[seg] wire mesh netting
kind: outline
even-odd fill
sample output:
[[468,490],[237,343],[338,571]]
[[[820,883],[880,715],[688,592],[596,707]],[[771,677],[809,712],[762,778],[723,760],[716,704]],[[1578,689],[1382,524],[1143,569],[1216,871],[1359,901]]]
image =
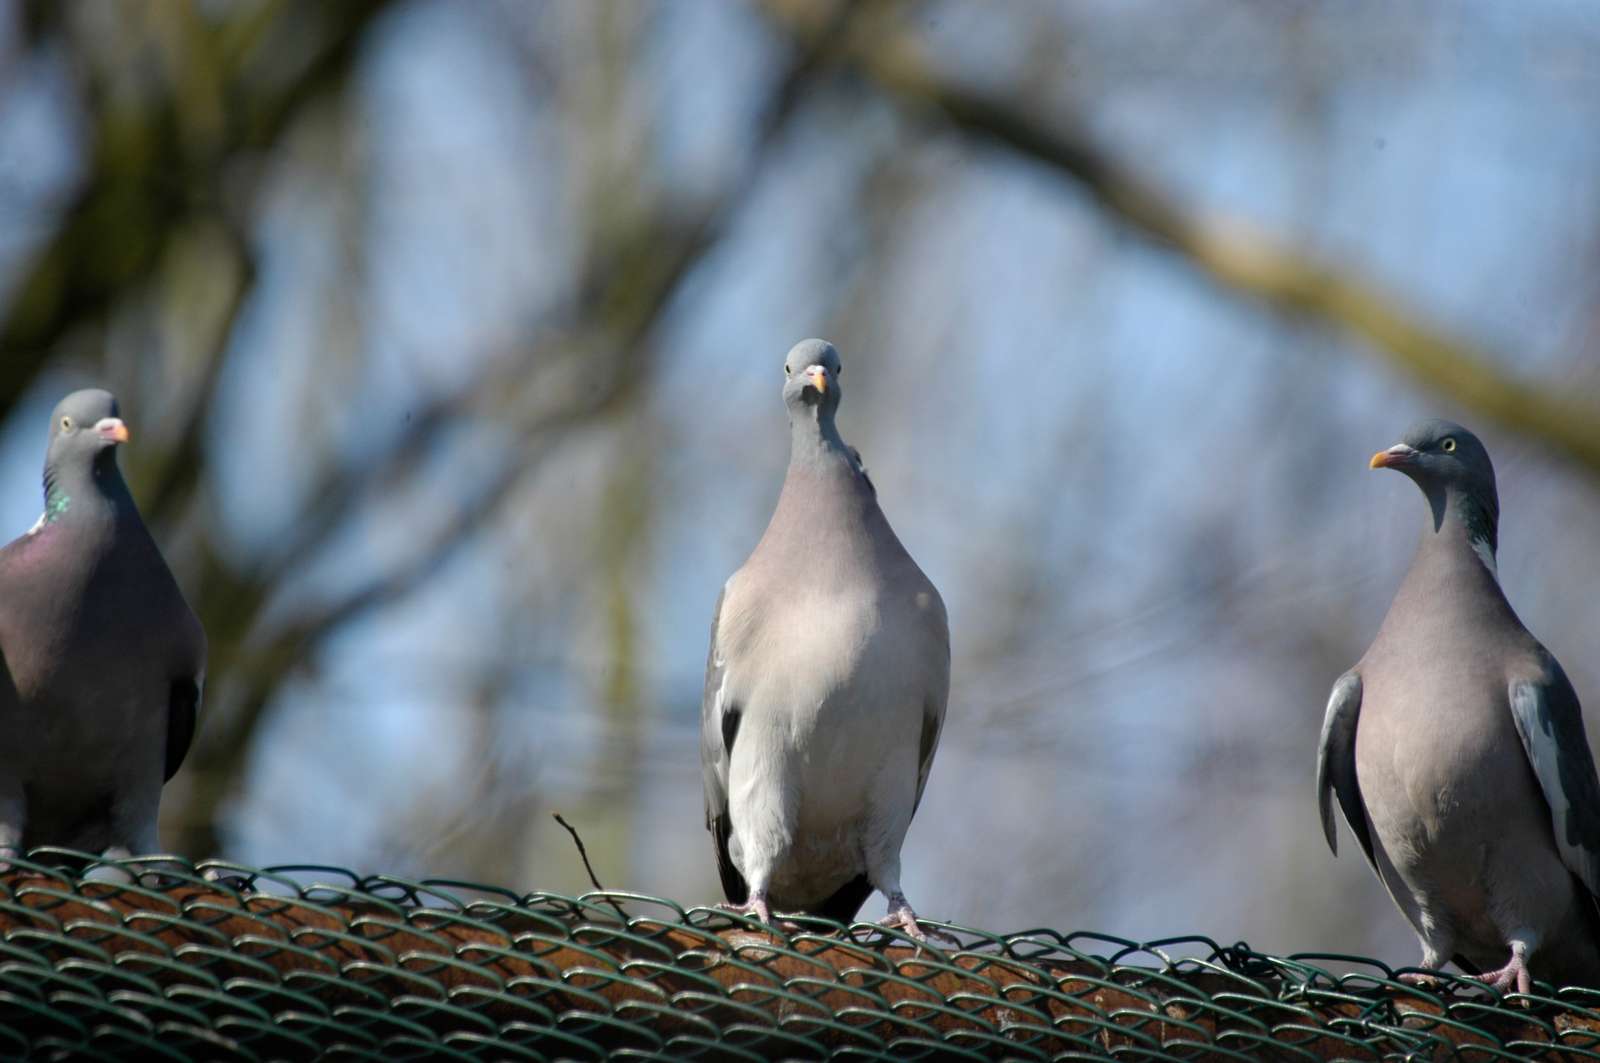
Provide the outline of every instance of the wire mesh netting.
[[0,1058],[349,1059],[854,1059],[977,1058],[1279,1059],[1600,1058],[1600,992],[1572,988],[1504,998],[1446,975],[1428,990],[1404,984],[1374,960],[1331,955],[1275,957],[1197,937],[1138,944],[1096,934],[1033,930],[1002,935],[943,923],[960,947],[920,947],[897,932],[809,919],[778,933],[738,916],[632,893],[526,894],[450,880],[407,881],[318,866],[248,867],[144,859],[95,864],[83,854],[37,849],[0,879]]

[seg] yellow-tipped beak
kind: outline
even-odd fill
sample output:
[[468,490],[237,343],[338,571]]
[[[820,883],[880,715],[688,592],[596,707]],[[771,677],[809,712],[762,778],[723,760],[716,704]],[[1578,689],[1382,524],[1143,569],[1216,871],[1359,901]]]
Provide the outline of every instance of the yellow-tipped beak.
[[1392,468],[1411,464],[1418,457],[1418,452],[1413,448],[1405,444],[1397,444],[1387,449],[1375,453],[1369,463],[1369,469]]
[[827,377],[825,370],[820,367],[813,367],[809,370],[810,376],[810,383],[816,388],[819,393],[825,394],[828,388]]
[[128,442],[130,438],[129,430],[123,421],[117,418],[106,418],[97,424],[97,429],[102,437],[118,444],[123,444]]

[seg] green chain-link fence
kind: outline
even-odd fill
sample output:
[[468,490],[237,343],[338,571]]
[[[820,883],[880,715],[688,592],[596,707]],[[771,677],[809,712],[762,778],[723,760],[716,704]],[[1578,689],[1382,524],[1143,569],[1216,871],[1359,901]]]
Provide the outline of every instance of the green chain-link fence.
[[524,894],[449,880],[413,882],[322,867],[247,868],[130,860],[80,876],[58,868],[74,854],[38,849],[0,878],[0,1058],[279,1059],[589,1059],[676,1060],[996,1058],[1279,1059],[1600,1058],[1600,992],[1575,988],[1502,998],[1448,977],[1432,992],[1404,985],[1381,963],[1339,955],[1275,957],[1197,937],[1139,944],[1099,935],[1036,930],[1002,935],[943,923],[962,946],[921,948],[895,932],[805,919],[799,931],[777,934],[726,913],[630,893]]

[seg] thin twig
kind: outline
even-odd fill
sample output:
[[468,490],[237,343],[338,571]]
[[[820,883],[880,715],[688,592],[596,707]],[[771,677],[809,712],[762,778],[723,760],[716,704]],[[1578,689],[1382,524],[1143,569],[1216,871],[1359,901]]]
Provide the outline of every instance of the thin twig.
[[[605,887],[600,883],[587,855],[586,848],[579,834],[574,827],[567,822],[559,812],[553,812],[552,816],[571,836],[578,850],[581,859],[592,884],[596,892],[607,893]],[[629,918],[623,908],[614,898],[606,897],[607,901],[617,912],[625,922]]]

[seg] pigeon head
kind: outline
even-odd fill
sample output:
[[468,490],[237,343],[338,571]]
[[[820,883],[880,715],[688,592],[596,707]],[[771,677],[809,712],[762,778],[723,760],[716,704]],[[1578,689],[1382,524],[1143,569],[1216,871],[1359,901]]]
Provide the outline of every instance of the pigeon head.
[[44,476],[47,516],[58,515],[65,507],[63,491],[67,485],[91,480],[108,472],[115,473],[115,447],[129,439],[128,430],[118,414],[118,405],[114,396],[105,390],[87,389],[68,394],[53,410],[45,462]]
[[792,417],[815,410],[814,417],[830,419],[838,407],[841,395],[839,380],[842,370],[838,353],[832,344],[820,339],[806,339],[792,347],[786,356],[784,398]]
[[119,414],[117,400],[107,391],[87,388],[70,394],[55,407],[52,416],[46,463],[57,466],[79,465],[87,469],[94,461],[114,461],[114,447],[129,440],[129,433]]
[[1395,469],[1410,477],[1428,498],[1434,513],[1436,531],[1449,511],[1455,511],[1466,522],[1472,538],[1486,540],[1491,550],[1495,549],[1498,503],[1494,471],[1487,449],[1472,432],[1456,423],[1434,418],[1414,425],[1397,444],[1372,456],[1369,467]]

